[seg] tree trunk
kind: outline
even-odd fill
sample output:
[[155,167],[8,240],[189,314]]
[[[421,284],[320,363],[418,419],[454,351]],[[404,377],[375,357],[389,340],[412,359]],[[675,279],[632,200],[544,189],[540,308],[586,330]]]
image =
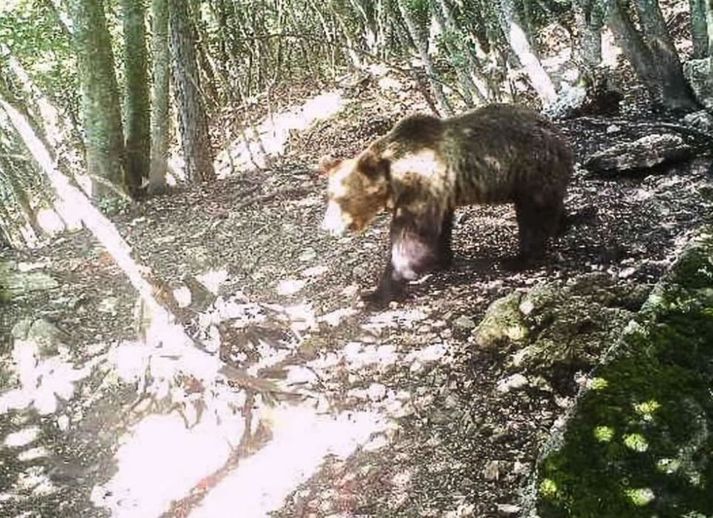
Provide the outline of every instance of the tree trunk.
[[166,179],[169,136],[169,68],[170,56],[168,42],[168,0],[152,0],[152,36],[151,45],[153,61],[152,105],[151,130],[151,142],[150,149],[151,155],[149,177],[148,194],[153,195],[166,192]]
[[[455,17],[447,0],[438,0],[434,10],[441,12],[444,20],[445,26],[452,34],[462,42],[459,47],[465,61],[465,71],[477,91],[473,94],[477,100],[483,102],[491,98],[492,92],[487,80],[481,73],[482,67],[482,63],[475,52],[472,51],[467,42],[465,32]],[[476,40],[476,47],[481,50]]]
[[186,178],[191,182],[209,181],[214,179],[213,154],[208,129],[207,117],[200,87],[200,77],[196,59],[195,34],[189,18],[185,0],[169,0],[169,6],[172,64],[174,91],[179,113],[179,122],[185,165]]
[[436,71],[428,51],[428,44],[418,27],[416,22],[410,12],[405,0],[397,0],[397,4],[402,17],[407,27],[410,36],[421,58],[431,87],[437,102],[441,115],[452,116],[453,112],[445,95],[442,84],[439,81]]
[[467,107],[472,107],[476,105],[475,98],[479,103],[483,100],[471,77],[468,72],[468,65],[461,49],[451,40],[456,37],[454,32],[450,32],[443,15],[436,6],[433,12],[436,21],[443,35],[443,43],[451,65],[456,73],[462,99]]
[[79,65],[79,76],[81,88],[81,101],[85,135],[88,173],[92,179],[92,196],[96,198],[105,198],[114,197],[117,188],[120,192],[125,189],[124,164],[124,145],[119,98],[110,38],[105,18],[103,2],[99,0],[71,0],[71,11],[74,27],[74,43]]
[[556,99],[556,89],[551,79],[545,70],[531,47],[526,34],[515,10],[514,0],[500,0],[499,7],[499,15],[501,27],[510,46],[525,70],[533,87],[544,105],[548,105]]
[[145,8],[143,0],[122,0],[124,39],[126,92],[124,102],[127,182],[129,191],[134,198],[138,196],[145,179],[149,177],[150,143],[150,105],[145,26]]
[[668,109],[689,111],[699,107],[687,82],[684,77],[681,63],[660,8],[658,0],[635,0],[634,4],[637,10],[645,39],[650,49],[658,72],[664,104]]
[[707,14],[707,10],[713,9],[712,7],[706,5],[711,3],[707,0],[689,0],[690,18],[693,49],[693,58],[703,58],[709,55],[708,27]]
[[[649,92],[655,105],[671,110],[688,110],[697,107],[682,73],[680,63],[676,54],[664,40],[670,40],[669,36],[664,37],[660,34],[662,30],[660,25],[662,18],[657,2],[652,3],[648,0],[641,0],[637,5],[640,16],[645,9],[641,21],[642,29],[651,31],[645,37],[637,31],[628,15],[617,0],[604,0],[606,19],[614,35],[616,41],[632,65],[637,76]],[[646,43],[659,38],[663,38],[648,45]],[[651,11],[654,7],[658,14]]]
[[585,83],[591,85],[596,75],[596,70],[602,59],[602,41],[601,32],[603,21],[598,4],[595,0],[572,0],[572,6],[577,32],[577,39],[573,46],[574,58],[578,65]]

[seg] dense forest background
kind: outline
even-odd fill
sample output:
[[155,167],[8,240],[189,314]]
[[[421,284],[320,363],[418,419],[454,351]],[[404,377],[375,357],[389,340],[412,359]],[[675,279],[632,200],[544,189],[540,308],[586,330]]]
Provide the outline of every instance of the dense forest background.
[[[713,7],[704,0],[677,1],[627,0],[503,0],[498,2],[441,0],[218,1],[112,1],[12,0],[0,8],[0,95],[3,105],[0,162],[0,226],[3,242],[15,247],[34,244],[48,232],[79,223],[52,188],[47,168],[9,110],[27,122],[59,173],[91,195],[105,209],[166,191],[167,181],[196,183],[215,179],[213,158],[233,137],[251,138],[257,120],[295,101],[303,92],[330,83],[349,71],[368,71],[370,66],[386,64],[399,74],[415,78],[431,110],[444,116],[491,101],[513,101],[553,108],[553,115],[567,115],[561,105],[585,103],[591,111],[611,109],[617,95],[630,89],[612,79],[611,70],[618,64],[602,54],[602,37],[622,48],[619,60],[645,90],[644,108],[682,114],[710,104],[710,57],[713,46]],[[562,60],[572,65],[566,72],[543,66],[544,61]],[[181,161],[169,167],[169,155],[180,148]],[[687,43],[676,48],[674,34]]]

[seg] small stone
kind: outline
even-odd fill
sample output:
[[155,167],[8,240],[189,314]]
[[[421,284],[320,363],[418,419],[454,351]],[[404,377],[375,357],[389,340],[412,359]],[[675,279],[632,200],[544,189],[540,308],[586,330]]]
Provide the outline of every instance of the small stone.
[[528,380],[523,374],[517,373],[509,377],[502,380],[498,382],[497,386],[497,390],[502,393],[507,393],[514,389],[518,389],[528,385]]
[[305,281],[301,280],[291,279],[287,279],[279,282],[276,290],[279,295],[286,296],[293,295],[301,291],[305,284]]
[[636,268],[632,267],[628,267],[623,269],[618,273],[618,277],[622,279],[625,279],[630,277],[636,272]]
[[60,431],[66,431],[69,427],[69,418],[68,416],[63,414],[64,415],[60,415],[57,419],[57,425]]
[[453,325],[457,328],[465,330],[474,329],[476,325],[475,321],[470,317],[463,315],[454,320]]
[[375,402],[383,400],[386,396],[386,387],[382,384],[376,383],[372,383],[367,390],[367,395],[370,400]]
[[619,132],[621,129],[621,127],[615,124],[611,124],[613,125],[609,125],[606,129],[606,133],[609,134],[613,134]]
[[504,515],[513,515],[517,514],[521,511],[521,507],[516,505],[510,504],[497,504],[497,508],[498,512]]
[[499,479],[500,471],[499,472],[500,466],[500,461],[495,460],[488,462],[488,463],[483,471],[483,475],[486,480],[493,481]]
[[309,262],[313,260],[317,257],[317,254],[315,250],[311,248],[306,248],[300,255],[298,258],[299,261],[304,262]]

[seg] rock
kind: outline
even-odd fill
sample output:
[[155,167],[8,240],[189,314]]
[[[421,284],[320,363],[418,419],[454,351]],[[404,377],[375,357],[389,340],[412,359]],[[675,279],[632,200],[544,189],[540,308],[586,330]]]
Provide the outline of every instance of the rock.
[[595,173],[610,174],[616,172],[640,171],[664,164],[669,164],[690,158],[693,154],[693,148],[685,143],[681,136],[670,134],[652,134],[630,143],[621,143],[594,154],[584,162],[584,167]]
[[687,114],[683,119],[684,124],[704,132],[713,133],[713,115],[704,109],[699,111]]
[[0,265],[0,301],[8,301],[12,299],[34,291],[43,291],[55,289],[59,286],[58,282],[48,274],[40,271],[20,271],[16,269],[17,265],[13,263],[4,263]]
[[509,392],[514,389],[518,389],[524,387],[528,385],[528,380],[523,374],[517,373],[499,381],[496,388],[499,392],[504,393]]
[[37,319],[30,318],[26,318],[17,322],[13,327],[11,333],[13,338],[16,342],[21,341],[38,345],[41,356],[50,356],[57,353],[59,345],[67,341],[67,335],[53,324],[46,320],[41,318]]
[[519,306],[522,294],[518,292],[514,292],[493,302],[488,308],[481,322],[474,332],[474,339],[479,346],[487,348],[493,347],[506,340],[521,341],[527,336],[528,330],[523,320],[523,316],[520,312]]
[[510,504],[497,504],[497,509],[500,514],[507,516],[516,515],[520,513],[521,507],[516,505]]
[[367,396],[371,401],[376,402],[383,400],[386,396],[386,388],[383,384],[377,383],[372,383],[367,390]]
[[463,315],[454,320],[453,323],[454,327],[461,329],[466,330],[472,329],[476,327],[475,321],[470,317]]
[[543,110],[544,114],[552,118],[559,119],[588,115],[610,115],[618,112],[623,95],[619,88],[611,79],[611,75],[607,69],[603,68],[598,70],[590,82],[590,87],[579,84],[573,86],[565,85],[561,90],[556,100]]
[[483,475],[486,480],[493,481],[499,479],[500,471],[499,473],[500,461],[494,460],[489,462],[484,469]]
[[690,60],[684,63],[683,68],[684,74],[693,91],[694,95],[700,104],[709,110],[713,110],[713,57]]
[[543,110],[543,113],[549,117],[556,119],[561,119],[573,116],[580,111],[587,97],[587,92],[585,87],[577,85],[573,86],[565,85],[562,89],[557,98]]

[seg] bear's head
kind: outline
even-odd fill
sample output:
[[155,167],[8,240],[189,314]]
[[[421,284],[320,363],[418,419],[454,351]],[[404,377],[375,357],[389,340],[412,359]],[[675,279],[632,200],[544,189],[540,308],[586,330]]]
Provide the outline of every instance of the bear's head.
[[375,151],[368,149],[356,158],[341,160],[326,156],[319,160],[319,170],[328,176],[328,203],[321,228],[336,236],[344,234],[347,230],[355,232],[363,231],[379,212],[387,207],[390,198],[389,161],[381,158]]

